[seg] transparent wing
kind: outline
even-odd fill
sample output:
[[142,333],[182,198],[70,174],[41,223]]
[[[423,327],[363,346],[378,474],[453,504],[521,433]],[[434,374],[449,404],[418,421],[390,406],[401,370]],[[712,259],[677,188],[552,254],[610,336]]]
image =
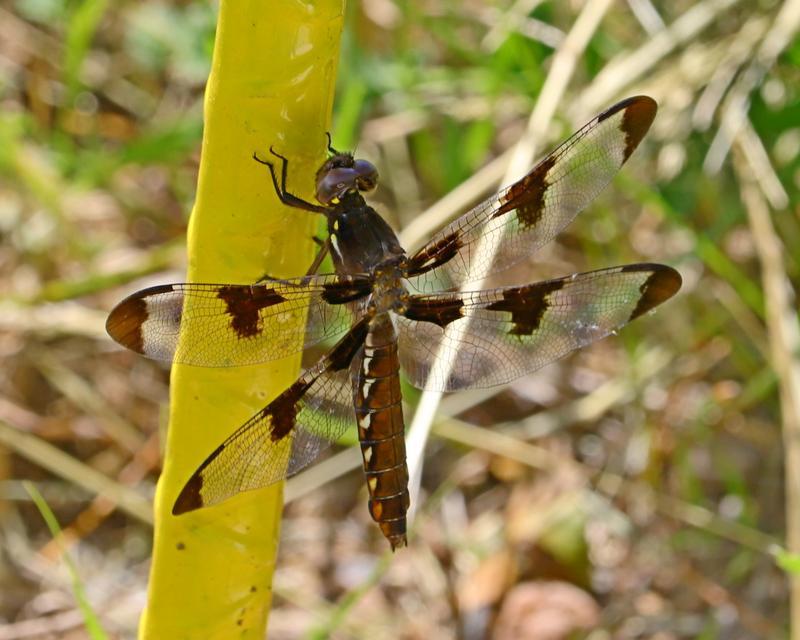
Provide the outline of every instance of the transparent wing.
[[[537,165],[522,179],[491,197],[440,231],[410,259],[409,273],[411,285],[420,291],[431,291],[481,279],[490,273],[506,268],[532,253],[555,237],[609,182],[635,149],[647,131],[655,116],[657,105],[650,97],[638,96],[618,103],[593,119]],[[481,256],[478,247],[483,237],[494,238],[500,244],[493,260]]]
[[[585,273],[529,285],[472,292],[446,292],[428,295],[412,296],[405,314],[398,317],[400,363],[412,385],[429,390],[448,391],[487,387],[504,383],[531,372],[583,346],[602,338],[668,299],[680,288],[681,278],[677,271],[667,266],[652,264],[634,264]],[[448,371],[433,363],[439,351],[454,364]]]
[[186,283],[155,286],[133,294],[118,304],[109,315],[106,327],[112,338],[125,347],[152,358],[208,367],[241,366],[275,360],[296,353],[313,344],[345,332],[360,314],[360,304],[371,292],[371,280],[365,276],[320,275],[250,285]]
[[300,471],[339,438],[354,421],[349,367],[354,358],[359,357],[367,331],[367,320],[362,320],[354,326],[326,356],[306,371],[287,389],[240,427],[214,451],[208,457],[193,474],[180,493],[173,508],[173,513],[178,514],[218,503],[241,492],[264,487]]

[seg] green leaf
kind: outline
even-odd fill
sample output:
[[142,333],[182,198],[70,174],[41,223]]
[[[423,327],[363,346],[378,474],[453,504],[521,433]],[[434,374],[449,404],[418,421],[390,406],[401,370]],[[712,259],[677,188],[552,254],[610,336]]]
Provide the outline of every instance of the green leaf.
[[786,572],[792,575],[800,575],[800,554],[790,552],[784,549],[778,549],[775,553],[776,564]]
[[53,538],[62,548],[62,556],[71,576],[72,590],[83,617],[87,632],[92,640],[106,640],[108,636],[103,629],[86,596],[85,590],[76,567],[69,554],[61,545],[61,531],[60,526],[54,514],[45,501],[41,494],[32,483],[25,481],[23,485],[42,516]]

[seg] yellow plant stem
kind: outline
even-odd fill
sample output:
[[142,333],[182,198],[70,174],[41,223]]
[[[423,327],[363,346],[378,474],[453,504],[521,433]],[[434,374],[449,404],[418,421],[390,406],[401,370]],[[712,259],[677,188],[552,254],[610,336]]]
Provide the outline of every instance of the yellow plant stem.
[[[344,0],[320,0],[316,2],[265,2],[261,0],[222,0],[211,72],[205,98],[205,125],[197,198],[189,226],[189,281],[250,284],[266,273],[281,277],[303,275],[315,254],[311,236],[317,222],[315,215],[280,205],[267,170],[252,159],[254,151],[268,158],[270,145],[290,159],[289,190],[312,200],[314,172],[325,154],[325,131],[329,129]],[[170,419],[163,473],[156,492],[154,549],[147,605],[140,626],[140,638],[159,640],[186,638],[263,638],[268,614],[282,503],[282,484],[243,494],[221,504],[179,516],[170,513],[176,496],[193,471],[221,441],[297,377],[300,356],[262,366],[209,369],[176,365],[172,372]]]

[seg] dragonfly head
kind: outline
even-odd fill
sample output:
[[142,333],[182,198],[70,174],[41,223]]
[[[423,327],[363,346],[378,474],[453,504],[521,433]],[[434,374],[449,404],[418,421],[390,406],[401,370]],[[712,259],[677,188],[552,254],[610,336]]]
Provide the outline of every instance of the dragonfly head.
[[316,176],[316,197],[319,202],[326,206],[337,203],[345,194],[350,193],[371,191],[377,185],[378,177],[378,172],[375,166],[366,160],[356,159],[349,153],[336,153],[323,164]]

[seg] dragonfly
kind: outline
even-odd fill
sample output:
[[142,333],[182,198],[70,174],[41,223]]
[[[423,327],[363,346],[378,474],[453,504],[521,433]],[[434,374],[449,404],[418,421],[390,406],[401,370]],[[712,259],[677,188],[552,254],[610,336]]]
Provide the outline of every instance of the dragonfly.
[[[172,513],[178,515],[221,502],[241,492],[261,488],[298,473],[356,423],[369,497],[369,513],[393,549],[406,545],[406,514],[410,505],[406,460],[400,370],[415,387],[443,392],[488,387],[509,382],[610,334],[672,297],[682,285],[679,273],[667,265],[642,263],[612,267],[524,285],[470,290],[469,285],[521,261],[555,237],[610,181],[635,150],[655,118],[657,106],[652,97],[638,96],[623,100],[596,116],[514,183],[496,193],[435,233],[423,247],[409,256],[388,224],[366,201],[363,194],[375,188],[379,174],[374,164],[328,146],[329,156],[316,174],[316,202],[305,201],[287,190],[288,159],[271,148],[273,159],[254,158],[268,167],[278,199],[286,205],[326,217],[328,235],[306,276],[286,279],[263,278],[252,284],[179,283],[155,286],[138,291],[117,304],[107,319],[107,331],[120,345],[151,358],[204,367],[248,366],[286,357],[327,341],[337,341],[292,383],[209,453],[176,496]],[[334,273],[315,273],[329,251]],[[497,247],[490,258],[479,246],[489,238]],[[436,358],[446,358],[450,366],[435,366]]]

